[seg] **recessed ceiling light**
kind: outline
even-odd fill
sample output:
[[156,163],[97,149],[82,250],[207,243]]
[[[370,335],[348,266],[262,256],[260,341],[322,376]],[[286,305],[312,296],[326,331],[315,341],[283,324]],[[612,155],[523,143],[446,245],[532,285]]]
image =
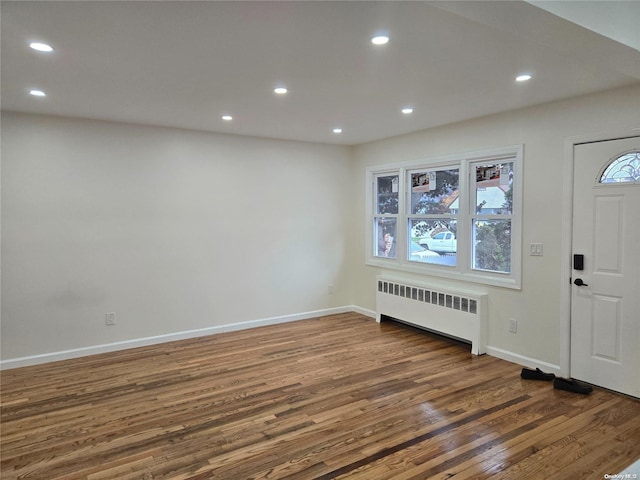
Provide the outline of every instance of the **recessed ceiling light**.
[[282,95],[283,95],[287,93],[288,92],[287,88],[283,87],[277,87],[273,90],[275,94]]
[[343,132],[342,128],[334,128],[333,131],[333,133],[340,134]]
[[413,113],[414,109],[411,107],[405,107],[401,110],[403,114],[409,114]]
[[533,77],[529,74],[522,74],[516,77],[516,81],[520,82],[524,82],[529,80]]
[[37,42],[33,42],[29,44],[30,48],[42,52],[52,52],[53,48],[49,45],[44,43]]
[[233,120],[233,117],[230,115],[223,115],[222,114],[221,119],[225,121],[229,121]]
[[388,43],[389,41],[389,37],[385,35],[377,35],[371,39],[371,43],[375,45],[384,45]]
[[45,97],[46,95],[46,93],[40,90],[32,89],[29,93],[34,96],[41,97]]

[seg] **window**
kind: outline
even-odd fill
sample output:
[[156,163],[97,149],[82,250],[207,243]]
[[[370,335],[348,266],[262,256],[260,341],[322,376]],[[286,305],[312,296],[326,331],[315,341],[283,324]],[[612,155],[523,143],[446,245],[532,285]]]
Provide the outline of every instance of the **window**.
[[[410,211],[408,217],[408,221],[410,236],[410,251],[409,260],[431,264],[437,264],[455,266],[457,259],[456,255],[457,209],[454,205],[459,195],[459,168],[438,168],[431,170],[407,171],[411,185],[409,196]],[[449,253],[454,255],[444,255]]]
[[504,148],[367,168],[367,263],[382,267],[514,288],[520,288],[521,241],[521,197],[522,145]]
[[474,212],[472,212],[472,268],[480,270],[505,273],[511,273],[511,256],[512,244],[511,239],[513,208],[513,188],[514,162],[494,163],[483,163],[473,165],[473,172]]
[[376,214],[374,219],[375,231],[374,236],[376,240],[376,248],[374,255],[387,258],[396,258],[396,248],[397,226],[399,199],[399,179],[398,175],[391,175],[383,174],[376,177]]
[[607,167],[602,174],[599,183],[631,183],[640,182],[640,152],[633,151],[622,155],[614,159]]

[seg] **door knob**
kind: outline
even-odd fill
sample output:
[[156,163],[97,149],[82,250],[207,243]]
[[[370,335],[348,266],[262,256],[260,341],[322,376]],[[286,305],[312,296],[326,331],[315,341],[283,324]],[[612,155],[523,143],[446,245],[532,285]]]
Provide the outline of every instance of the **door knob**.
[[578,286],[588,286],[588,284],[584,283],[582,279],[578,278],[576,278],[573,283]]

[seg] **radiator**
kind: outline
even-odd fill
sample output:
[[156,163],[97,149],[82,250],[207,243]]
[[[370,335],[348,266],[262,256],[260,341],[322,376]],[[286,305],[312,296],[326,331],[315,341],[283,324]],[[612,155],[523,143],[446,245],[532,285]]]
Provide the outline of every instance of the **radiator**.
[[471,343],[471,353],[477,355],[484,354],[487,340],[488,304],[488,294],[473,294],[463,290],[456,291],[411,281],[410,282],[381,275],[377,277],[376,310],[378,323],[384,315],[426,330],[463,340]]

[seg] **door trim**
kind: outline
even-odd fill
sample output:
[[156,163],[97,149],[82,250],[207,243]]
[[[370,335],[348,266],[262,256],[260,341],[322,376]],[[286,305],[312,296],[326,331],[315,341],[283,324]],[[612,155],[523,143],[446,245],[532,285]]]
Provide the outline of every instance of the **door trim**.
[[574,154],[576,145],[622,139],[640,135],[640,126],[632,129],[586,134],[568,137],[564,139],[563,170],[562,217],[571,220],[567,222],[562,222],[561,239],[561,258],[565,260],[561,263],[560,293],[559,358],[560,375],[567,378],[571,377],[571,285],[569,280],[572,274],[572,268],[571,264],[572,252],[573,202],[574,165],[575,161]]

